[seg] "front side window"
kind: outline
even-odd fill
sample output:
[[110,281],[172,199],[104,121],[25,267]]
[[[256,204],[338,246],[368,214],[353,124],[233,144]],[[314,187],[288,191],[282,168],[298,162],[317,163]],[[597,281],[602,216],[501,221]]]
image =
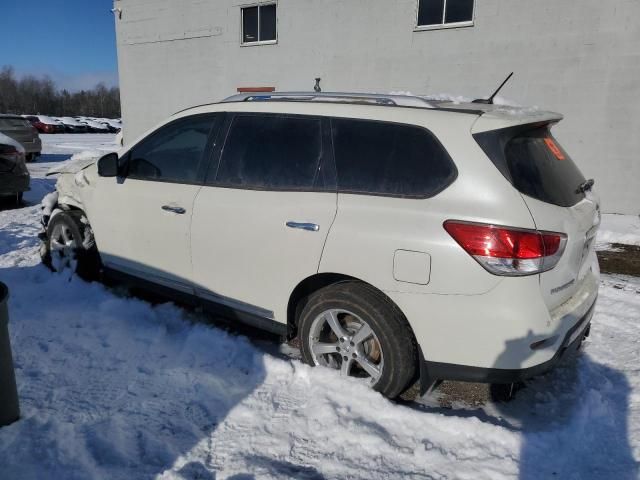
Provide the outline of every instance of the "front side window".
[[424,198],[433,196],[448,186],[456,177],[457,171],[449,155],[432,133],[420,127],[400,124],[354,119],[333,119],[332,124],[334,149],[337,172],[338,191],[342,193],[351,193]]
[[128,177],[144,180],[167,181],[175,182],[194,183],[198,181],[199,169],[215,119],[215,115],[202,115],[179,120],[161,128],[149,137],[142,141],[131,150],[126,167]]
[[300,117],[288,117],[257,115],[240,115],[233,118],[224,147],[215,183],[225,186],[273,190],[310,190],[318,186],[322,153],[322,133],[321,122],[318,118]]
[[451,26],[471,24],[473,20],[474,6],[474,0],[419,0],[418,9],[418,18],[417,27],[434,27],[451,25]]
[[276,4],[268,4],[241,8],[242,24],[242,44],[274,43],[277,38],[276,11]]

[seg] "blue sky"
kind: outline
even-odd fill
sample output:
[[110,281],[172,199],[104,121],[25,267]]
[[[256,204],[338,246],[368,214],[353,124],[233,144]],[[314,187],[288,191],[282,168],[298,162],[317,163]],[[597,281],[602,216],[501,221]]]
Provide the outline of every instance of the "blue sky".
[[107,86],[118,85],[114,15],[110,11],[113,5],[112,0],[0,0],[2,15],[2,48],[0,48],[0,66],[12,65],[18,75],[32,74],[39,75],[48,74],[56,83],[59,88],[66,88],[73,91],[85,88],[91,88],[102,80]]

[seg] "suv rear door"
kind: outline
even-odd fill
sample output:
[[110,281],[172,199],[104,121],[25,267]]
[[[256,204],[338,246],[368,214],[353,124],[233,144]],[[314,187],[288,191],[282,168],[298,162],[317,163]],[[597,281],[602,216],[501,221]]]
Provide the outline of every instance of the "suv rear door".
[[595,260],[594,242],[600,218],[598,197],[590,191],[584,191],[581,187],[585,182],[585,178],[564,149],[551,134],[549,124],[525,125],[477,134],[475,137],[496,166],[522,195],[538,230],[566,233],[567,237],[566,247],[560,260],[554,268],[540,275],[540,286],[547,306],[551,311],[567,301],[579,291]]
[[[191,233],[193,276],[198,295],[204,299],[233,308],[235,312],[251,314],[245,321],[259,316],[285,324],[289,296],[299,282],[317,272],[324,243],[336,213],[337,203],[330,152],[327,146],[328,120],[309,116],[281,114],[237,113],[228,115],[223,141],[218,142],[219,163],[214,162],[203,187],[195,200]],[[274,324],[262,324],[266,329]]]

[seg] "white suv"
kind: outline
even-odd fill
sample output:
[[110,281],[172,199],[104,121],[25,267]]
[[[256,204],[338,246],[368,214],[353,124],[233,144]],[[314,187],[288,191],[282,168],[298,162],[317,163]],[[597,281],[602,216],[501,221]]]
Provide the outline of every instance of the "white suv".
[[205,306],[222,315],[291,337],[299,336],[304,361],[364,379],[384,395],[395,397],[420,378],[423,390],[435,379],[509,383],[546,371],[587,335],[597,294],[599,271],[593,245],[599,221],[599,206],[591,186],[549,131],[562,118],[559,114],[473,103],[435,102],[416,97],[346,94],[281,93],[234,96],[220,103],[196,107],[178,113],[118,153],[106,155],[95,164],[71,168],[57,180],[58,195],[45,211],[44,260],[58,270],[68,267],[88,278],[100,271],[142,283]]

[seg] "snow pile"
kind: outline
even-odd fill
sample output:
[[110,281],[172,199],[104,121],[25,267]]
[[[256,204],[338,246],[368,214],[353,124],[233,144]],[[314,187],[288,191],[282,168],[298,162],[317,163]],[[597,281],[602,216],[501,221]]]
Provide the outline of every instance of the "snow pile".
[[636,245],[640,246],[640,216],[629,215],[603,214],[601,223],[597,237],[597,247],[600,249],[606,249],[610,243],[617,243],[631,245]]
[[460,95],[456,95],[445,93],[440,93],[438,94],[428,95],[421,97],[429,100],[444,102],[450,102],[455,104],[472,103],[473,98]]
[[424,99],[428,101],[449,102],[456,104],[469,103],[473,100],[471,97],[467,97],[460,95],[456,95],[445,93],[436,94],[428,95],[415,95],[409,91],[391,91],[388,95],[411,96],[416,96]]
[[51,214],[58,201],[58,191],[53,191],[44,196],[41,202],[42,211],[42,215],[47,217],[51,216]]
[[18,142],[12,138],[0,132],[0,144],[5,145],[10,145],[16,149],[19,152],[23,154],[25,153],[25,150],[21,143]]
[[[475,98],[462,95],[458,95],[447,93],[435,93],[437,94],[421,95],[416,95],[428,101],[446,102],[450,102],[454,104],[462,104],[471,103]],[[540,109],[536,106],[524,107],[520,104],[514,101],[498,95],[494,99],[494,104],[496,105],[510,107],[516,107],[518,111],[524,110],[529,111],[537,111]],[[415,96],[411,91],[390,91],[389,95],[396,95]]]
[[273,343],[254,343],[207,324],[205,317],[168,304],[155,307],[116,290],[51,273],[38,263],[36,235],[40,213],[39,205],[0,212],[0,279],[10,286],[10,326],[22,412],[21,421],[0,430],[1,478],[218,479],[490,479],[637,479],[640,456],[640,293],[640,281],[605,277],[590,339],[577,362],[532,382],[510,404],[490,404],[481,409],[443,409],[425,404],[400,405],[390,402],[353,379],[343,379],[330,370],[309,367],[278,353]]

